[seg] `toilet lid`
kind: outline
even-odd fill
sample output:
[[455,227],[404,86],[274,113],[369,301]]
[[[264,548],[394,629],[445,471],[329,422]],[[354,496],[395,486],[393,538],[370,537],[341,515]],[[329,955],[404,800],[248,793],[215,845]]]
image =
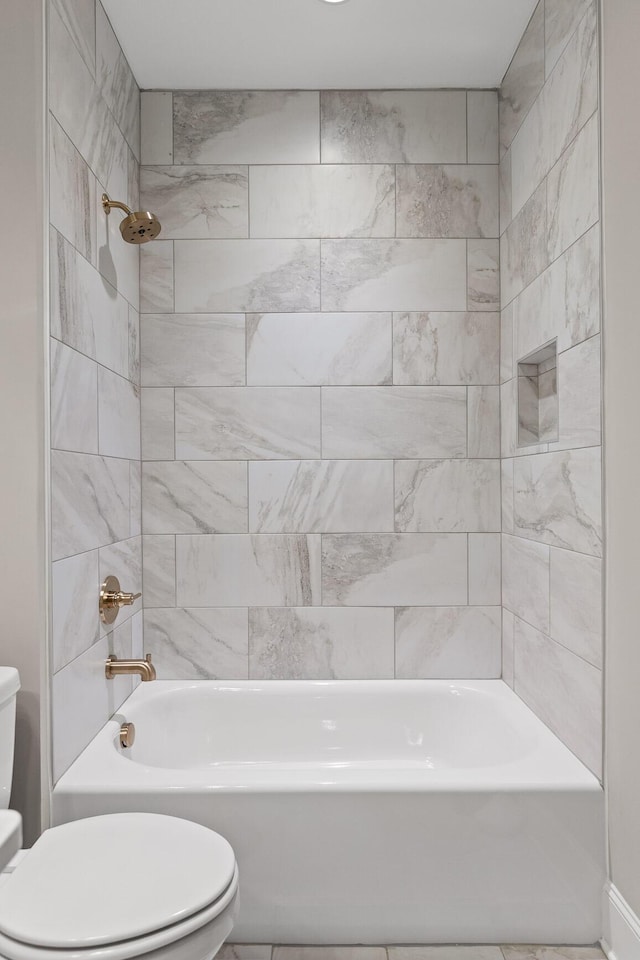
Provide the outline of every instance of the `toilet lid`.
[[177,818],[145,813],[122,813],[79,820],[45,831],[5,884],[0,887],[0,932],[23,943],[54,948],[82,948],[109,944],[146,935],[180,921],[206,908],[223,894],[233,879],[235,864],[233,849],[223,837],[198,824]]

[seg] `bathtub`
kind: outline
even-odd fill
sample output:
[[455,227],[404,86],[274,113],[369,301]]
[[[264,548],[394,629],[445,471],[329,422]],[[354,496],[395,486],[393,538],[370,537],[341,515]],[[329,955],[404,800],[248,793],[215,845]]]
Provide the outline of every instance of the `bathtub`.
[[[235,942],[319,944],[485,942],[594,943],[601,935],[600,901],[605,877],[603,792],[595,778],[501,681],[299,681],[277,682],[160,681],[140,685],[58,782],[52,798],[55,823],[110,812],[140,810],[178,815],[204,824],[223,834],[234,847],[240,868],[240,914],[232,937]],[[135,746],[123,751],[117,735],[123,720],[136,723]]]

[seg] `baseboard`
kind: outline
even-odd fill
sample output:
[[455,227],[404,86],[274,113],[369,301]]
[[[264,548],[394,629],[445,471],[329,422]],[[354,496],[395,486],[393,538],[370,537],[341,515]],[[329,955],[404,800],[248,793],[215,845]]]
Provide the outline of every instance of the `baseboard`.
[[631,908],[614,885],[609,880],[605,887],[603,899],[603,910],[604,930],[602,942],[603,949],[609,960],[640,960],[640,919]]

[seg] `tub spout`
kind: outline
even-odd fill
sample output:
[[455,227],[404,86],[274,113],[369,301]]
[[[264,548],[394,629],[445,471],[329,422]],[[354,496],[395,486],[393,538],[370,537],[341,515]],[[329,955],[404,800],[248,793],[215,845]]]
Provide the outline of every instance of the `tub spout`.
[[121,675],[138,675],[143,682],[148,681],[156,680],[156,671],[154,666],[151,661],[151,654],[147,654],[144,660],[130,659],[119,659],[113,655],[108,658],[105,665],[105,675],[107,679],[112,679]]

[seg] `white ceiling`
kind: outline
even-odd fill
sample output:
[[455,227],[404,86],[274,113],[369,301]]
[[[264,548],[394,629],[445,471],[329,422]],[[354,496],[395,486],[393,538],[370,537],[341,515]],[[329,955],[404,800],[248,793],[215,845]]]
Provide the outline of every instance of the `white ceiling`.
[[267,89],[477,87],[498,87],[537,0],[353,0],[335,4],[312,0],[102,0],[141,88],[171,89],[244,88]]

